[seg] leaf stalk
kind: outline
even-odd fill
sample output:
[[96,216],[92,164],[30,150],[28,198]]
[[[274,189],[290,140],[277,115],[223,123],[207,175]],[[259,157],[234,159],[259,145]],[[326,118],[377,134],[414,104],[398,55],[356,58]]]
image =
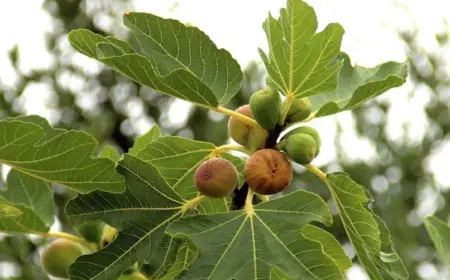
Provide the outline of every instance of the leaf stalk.
[[295,97],[290,91],[286,97],[286,99],[283,104],[283,107],[280,118],[279,123],[280,126],[283,126],[287,116],[292,102]]
[[216,148],[211,155],[211,157],[215,157],[215,156],[228,151],[237,151],[243,153],[244,153],[250,156],[252,154],[249,150],[244,147],[239,145],[227,144],[228,145],[223,145]]
[[182,207],[181,210],[182,213],[184,213],[189,210],[196,207],[202,201],[207,197],[203,195],[200,195],[195,198],[185,202]]

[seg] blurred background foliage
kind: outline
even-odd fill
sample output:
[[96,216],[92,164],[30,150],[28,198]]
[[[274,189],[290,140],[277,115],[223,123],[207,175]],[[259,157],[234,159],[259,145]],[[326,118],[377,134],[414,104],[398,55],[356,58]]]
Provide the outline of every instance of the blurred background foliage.
[[[96,137],[101,145],[112,144],[122,151],[127,151],[136,136],[143,133],[157,122],[165,135],[179,135],[220,145],[228,141],[226,126],[227,118],[212,112],[167,97],[147,88],[142,87],[105,67],[98,67],[70,49],[66,39],[67,32],[76,28],[86,28],[101,34],[112,34],[126,39],[126,31],[119,24],[103,26],[98,18],[120,19],[119,11],[125,11],[129,6],[128,1],[110,0],[85,2],[80,0],[45,0],[43,7],[51,16],[54,28],[46,36],[47,48],[55,60],[50,71],[33,70],[25,73],[17,65],[21,55],[17,46],[9,51],[9,58],[18,78],[15,89],[5,87],[0,77],[0,118],[24,114],[22,93],[31,83],[44,82],[51,90],[46,102],[52,116],[51,121],[54,126],[87,131]],[[408,130],[414,128],[414,123],[405,123],[402,135],[406,135],[402,141],[392,141],[385,133],[395,106],[386,99],[372,101],[351,113],[357,137],[369,141],[376,150],[376,158],[369,161],[351,160],[347,157],[347,148],[342,140],[345,132],[338,120],[334,121],[338,128],[336,140],[337,160],[323,167],[327,170],[348,172],[354,180],[368,188],[375,200],[372,206],[377,214],[385,221],[391,233],[394,244],[410,274],[410,279],[428,279],[425,275],[437,275],[433,270],[440,273],[441,277],[450,277],[440,260],[422,224],[421,212],[424,207],[446,221],[450,210],[448,186],[439,185],[430,171],[425,167],[431,155],[449,140],[450,135],[449,92],[449,77],[442,74],[441,67],[449,67],[440,60],[440,51],[444,52],[449,46],[448,30],[435,33],[439,46],[439,53],[425,51],[417,37],[420,27],[412,27],[399,33],[399,39],[403,41],[411,59],[409,79],[412,85],[408,97],[413,99],[417,89],[425,87],[430,93],[430,100],[421,108],[426,118],[426,131],[422,139],[410,142]],[[39,267],[39,253],[46,240],[29,236],[15,236],[1,234],[0,239],[0,279],[47,279]],[[245,67],[244,82],[241,90],[228,106],[233,109],[247,102],[251,93],[264,86],[264,70],[259,63],[251,63]],[[326,188],[312,175],[304,173],[300,167],[289,192],[296,188],[305,188],[321,194],[325,199],[329,198]],[[58,217],[57,229],[69,232],[74,232],[64,215],[63,206],[74,194],[54,185]],[[345,247],[349,255],[355,257],[339,219],[335,215],[335,224],[329,229]],[[177,110],[181,113],[175,121],[169,118],[170,110]]]

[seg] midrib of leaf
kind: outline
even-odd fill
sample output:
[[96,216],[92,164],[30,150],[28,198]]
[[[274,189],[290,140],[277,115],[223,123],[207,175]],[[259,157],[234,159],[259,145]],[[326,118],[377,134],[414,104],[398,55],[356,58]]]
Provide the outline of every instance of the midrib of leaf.
[[154,232],[163,226],[164,226],[176,218],[177,218],[183,214],[180,210],[179,212],[170,217],[155,227],[140,238],[139,237],[138,242],[135,243],[126,250],[115,259],[117,260],[114,261],[109,265],[105,267],[97,274],[90,279],[95,279],[101,274],[108,270],[118,262],[127,254],[139,244],[146,238]]
[[291,37],[290,52],[290,56],[289,83],[288,96],[292,96],[293,94],[292,88],[293,86],[293,76],[294,52],[294,23],[293,25],[294,19],[294,14],[291,10]]
[[255,236],[253,220],[253,215],[251,215],[250,218],[250,223],[252,239],[253,257],[253,262],[255,279],[257,279],[257,266],[256,259],[257,261],[256,251],[256,247]]
[[[212,279],[211,276],[214,273],[224,257],[232,246],[232,245],[241,231],[244,226],[246,222],[249,217],[247,216],[243,221],[240,226],[236,232],[236,233],[219,259],[208,277],[208,279]],[[221,224],[218,226],[222,226],[227,224],[239,218],[246,214],[242,213],[244,214],[239,215],[233,219],[230,220],[226,222],[228,223]],[[213,227],[208,230],[212,230],[217,227]]]

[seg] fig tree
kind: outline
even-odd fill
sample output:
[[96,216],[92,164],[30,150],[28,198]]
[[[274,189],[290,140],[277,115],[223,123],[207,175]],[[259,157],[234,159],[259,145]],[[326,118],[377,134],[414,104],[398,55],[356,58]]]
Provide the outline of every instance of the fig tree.
[[280,118],[282,102],[280,95],[277,91],[271,88],[267,88],[256,92],[251,96],[249,104],[254,118],[261,126],[267,130],[273,129],[277,124]]
[[303,133],[298,133],[288,137],[287,139],[281,141],[277,147],[282,146],[282,147],[294,161],[300,164],[309,164],[315,157],[316,153],[316,142],[313,137],[307,134]]
[[232,192],[238,183],[238,172],[234,165],[229,161],[225,159],[221,158],[211,158],[200,164],[196,170],[194,180],[195,185],[198,191],[202,194],[209,197],[213,198],[217,198],[224,197],[232,193]]
[[315,158],[320,153],[321,141],[320,135],[319,134],[317,130],[312,127],[306,126],[302,126],[291,131],[284,136],[283,137],[282,139],[287,139],[291,136],[295,134],[303,133],[311,136],[315,140],[316,146],[316,151]]
[[57,277],[64,278],[68,278],[68,270],[70,265],[75,262],[77,258],[84,254],[83,247],[75,242],[64,239],[57,239],[49,244],[44,250],[41,255],[41,263],[45,271],[52,276]]
[[[245,123],[235,117],[230,117],[228,124],[228,130],[229,134],[233,140],[240,144],[248,149],[253,152],[260,148],[262,148],[268,136],[268,132],[261,127],[257,126],[255,127]],[[240,106],[236,111],[250,118],[254,118],[249,105]]]
[[102,240],[104,227],[106,225],[102,222],[88,222],[76,227],[76,230],[80,236],[82,236],[85,240],[98,244],[100,244]]
[[286,122],[289,123],[293,123],[302,121],[306,119],[311,113],[311,108],[312,106],[308,98],[297,98],[293,99],[286,118]]
[[283,154],[273,149],[261,149],[248,158],[245,164],[244,171],[244,177],[246,182],[253,191],[259,194],[266,195],[278,193],[286,188],[290,183],[292,179],[292,169],[290,163]]

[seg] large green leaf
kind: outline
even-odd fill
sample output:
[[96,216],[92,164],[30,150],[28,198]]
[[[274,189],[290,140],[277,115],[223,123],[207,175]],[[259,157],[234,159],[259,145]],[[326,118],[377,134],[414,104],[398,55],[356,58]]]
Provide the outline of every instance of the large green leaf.
[[440,254],[446,266],[450,269],[450,228],[448,224],[441,220],[435,217],[429,216],[431,217],[426,217],[424,223],[427,230],[436,248]]
[[317,20],[314,10],[305,2],[298,0],[288,0],[286,9],[281,9],[280,16],[278,20],[269,15],[263,26],[269,43],[269,56],[259,49],[260,54],[264,62],[269,76],[268,84],[279,90],[285,95],[292,95],[296,97],[308,96],[335,90],[337,83],[337,76],[342,66],[342,62],[334,60],[339,53],[344,29],[338,24],[330,24],[322,31],[316,34]]
[[301,234],[301,228],[314,220],[328,225],[333,221],[326,203],[318,196],[302,189],[281,198],[258,204],[254,208],[210,215],[201,215],[186,217],[174,222],[167,230],[170,235],[183,237],[192,241],[199,249],[199,256],[185,273],[181,275],[180,279],[269,279],[272,267],[278,267],[287,275],[293,279],[300,279],[304,280],[313,279],[344,279],[343,273],[339,266],[327,255],[320,243],[305,237]]
[[80,224],[87,221],[101,220],[118,229],[119,233],[115,240],[105,248],[91,255],[86,255],[78,259],[69,269],[71,279],[90,279],[103,280],[115,279],[125,270],[140,259],[152,260],[155,255],[164,255],[170,246],[167,238],[164,238],[166,227],[174,220],[181,216],[184,200],[172,190],[156,168],[152,165],[130,155],[126,153],[123,158],[118,164],[117,169],[125,178],[127,187],[126,192],[119,194],[115,194],[100,192],[95,192],[85,195],[80,195],[75,199],[69,202],[66,208],[66,213],[73,224]]
[[78,192],[85,193],[95,190],[101,190],[111,192],[120,192],[125,189],[124,180],[114,169],[114,163],[106,159],[95,159],[92,155],[98,144],[96,140],[90,135],[80,131],[54,130],[43,118],[36,116],[31,116],[24,118],[8,118],[0,121],[0,163],[8,165],[19,171],[43,180],[61,184]]
[[151,129],[144,134],[137,137],[136,138],[133,147],[129,149],[129,154],[133,155],[137,155],[139,151],[143,149],[149,144],[157,138],[161,136],[161,132],[160,128],[156,123]]
[[[197,196],[197,190],[194,184],[194,176],[196,168],[203,162],[215,155],[216,146],[211,143],[192,140],[185,138],[173,136],[162,136],[153,141],[145,148],[140,151],[137,156],[143,160],[149,162],[157,168],[169,184],[179,195],[185,199],[191,199]],[[199,205],[199,209],[206,213],[228,211],[228,198],[222,198],[218,199],[208,198]],[[242,174],[244,165],[244,161],[237,157],[227,154],[221,154],[221,156],[231,161],[236,167],[241,175],[241,184],[243,183]]]
[[392,88],[401,86],[405,82],[407,75],[407,63],[390,62],[384,63],[373,68],[365,68],[357,65],[352,66],[349,56],[342,52],[337,60],[344,60],[344,65],[339,75],[338,87],[334,92],[325,94],[317,95],[310,97],[313,107],[313,111],[316,111],[315,117],[321,117],[330,115],[355,108],[364,102],[370,99],[378,96]]
[[187,270],[188,268],[198,256],[199,252],[198,249],[192,243],[185,241],[179,246],[175,261],[167,272],[158,279],[163,280],[170,280],[174,279],[181,273]]
[[372,201],[371,195],[363,187],[352,180],[347,174],[341,173],[330,173],[326,177],[334,200],[337,206],[343,225],[361,263],[365,268],[371,280],[401,280],[408,279],[408,274],[397,254],[393,250],[388,231],[384,224],[366,205]]
[[150,60],[153,67],[159,76],[165,76],[177,70],[182,69],[191,74],[206,85],[213,92],[220,104],[227,104],[240,88],[243,75],[239,65],[226,50],[217,48],[213,41],[203,32],[196,27],[192,26],[186,26],[176,20],[163,18],[147,13],[140,13],[132,12],[124,15],[124,24],[131,29],[134,36],[144,55]]
[[53,223],[55,211],[54,212],[53,194],[49,184],[40,180],[12,169],[8,174],[7,179],[7,189],[0,192],[0,204],[7,203],[21,211],[23,213],[16,217],[0,217],[0,231],[6,232],[25,233],[47,232]]

